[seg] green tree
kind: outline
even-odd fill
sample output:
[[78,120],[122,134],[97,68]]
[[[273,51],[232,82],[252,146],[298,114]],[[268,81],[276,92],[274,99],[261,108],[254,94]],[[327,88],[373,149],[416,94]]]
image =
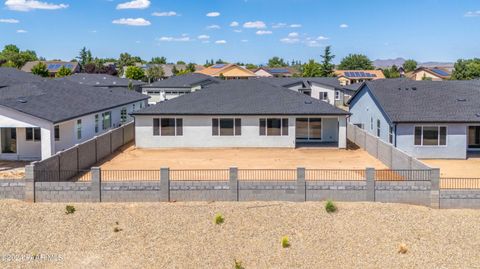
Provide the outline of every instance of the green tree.
[[406,72],[411,72],[417,69],[417,62],[415,60],[411,59],[407,60],[403,63],[403,68],[405,71]]
[[399,74],[398,67],[395,65],[394,65],[389,68],[384,68],[386,69],[382,70],[386,78],[399,78],[400,76],[400,72]]
[[72,73],[70,69],[64,66],[62,66],[57,72],[55,75],[55,77],[59,78],[63,77],[70,76]]
[[126,78],[136,80],[140,80],[144,78],[145,77],[145,73],[143,69],[139,67],[135,66],[128,66],[126,69],[125,74]]
[[32,67],[31,72],[33,74],[38,75],[44,77],[49,77],[49,72],[45,63],[44,62],[40,62],[38,63]]
[[146,70],[145,75],[148,80],[149,83],[156,81],[160,79],[164,76],[164,72],[163,68],[159,65],[152,65]]
[[161,57],[153,57],[149,63],[152,64],[166,64],[167,60],[165,56],[164,58],[163,56]]
[[191,73],[195,72],[196,70],[196,65],[193,63],[189,63],[186,68],[187,71]]
[[271,68],[280,67],[284,67],[289,65],[286,63],[285,63],[284,59],[276,56],[268,60],[268,67],[273,67]]
[[325,77],[333,77],[335,76],[334,69],[335,65],[332,62],[335,57],[336,56],[331,54],[331,46],[326,46],[324,52],[325,53],[321,56],[322,60],[322,61],[320,65],[320,76]]
[[466,80],[479,79],[480,77],[480,58],[476,58],[472,59],[460,59],[456,62],[454,66],[454,70],[452,74],[451,79],[456,80]]
[[308,63],[304,64],[302,68],[302,77],[316,77],[321,76],[322,73],[321,66],[320,64],[311,59]]
[[2,66],[3,66],[7,63],[8,63],[8,67],[13,67],[20,68],[24,66],[26,62],[39,60],[35,52],[31,50],[28,50],[22,51],[15,45],[9,44],[11,45],[6,45],[2,51],[0,53],[0,61],[3,62]]
[[187,63],[181,60],[179,60],[179,62],[178,60],[176,64],[179,65],[184,65]]
[[17,68],[17,67],[14,62],[10,61],[4,61],[1,65],[1,67],[6,67]]
[[259,67],[257,65],[249,63],[248,63],[244,66],[246,66],[246,68],[250,70],[256,69]]
[[80,51],[78,56],[76,58],[78,59],[81,66],[83,68],[84,66],[93,62],[92,52],[85,47],[83,47]]
[[172,73],[175,77],[179,72],[179,71],[176,66],[177,65],[173,65],[172,69]]
[[366,56],[361,54],[350,54],[343,59],[338,67],[339,70],[374,70],[374,67],[371,60]]
[[118,60],[118,64],[120,69],[124,69],[122,68],[128,66],[132,66],[136,63],[134,58],[128,53],[121,53]]
[[177,76],[182,75],[183,75],[191,73],[188,69],[183,69],[179,70],[176,74]]

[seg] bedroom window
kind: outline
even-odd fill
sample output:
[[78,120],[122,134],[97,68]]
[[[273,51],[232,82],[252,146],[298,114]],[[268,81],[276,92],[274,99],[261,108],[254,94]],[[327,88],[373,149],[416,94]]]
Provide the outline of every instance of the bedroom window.
[[393,144],[393,127],[391,126],[389,126],[389,143],[392,144]]
[[153,135],[156,136],[182,136],[183,134],[183,119],[179,118],[162,118],[160,119],[157,118],[153,119]]
[[60,130],[59,125],[55,125],[54,128],[54,135],[55,141],[59,141],[60,139]]
[[213,119],[212,120],[212,135],[215,136],[241,136],[241,119],[237,118],[215,118]]
[[259,126],[260,136],[287,136],[289,135],[288,130],[289,125],[288,123],[288,119],[286,118],[263,118],[259,120]]
[[80,140],[82,137],[82,121],[83,120],[79,119],[77,121],[77,140]]
[[419,146],[446,146],[447,127],[443,126],[416,126],[414,132],[414,145]]
[[336,90],[338,91],[335,91],[335,100],[340,100],[340,91]]
[[107,130],[107,129],[111,128],[111,111],[102,113],[102,128],[103,130]]
[[41,141],[41,129],[39,128],[26,128],[26,136],[25,140],[28,141]]

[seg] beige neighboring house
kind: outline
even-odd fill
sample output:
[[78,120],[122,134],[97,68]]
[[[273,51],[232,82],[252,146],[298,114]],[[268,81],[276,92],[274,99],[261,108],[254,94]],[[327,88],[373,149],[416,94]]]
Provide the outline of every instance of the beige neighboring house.
[[291,68],[287,67],[272,68],[266,67],[261,67],[252,71],[258,76],[256,77],[293,77],[295,73],[299,73],[297,71]]
[[237,65],[233,64],[216,64],[214,65],[199,71],[195,71],[198,73],[214,77],[223,77],[228,80],[233,79],[245,79],[257,77],[255,73],[247,69]]
[[337,70],[336,69],[335,74],[338,78],[341,85],[349,85],[362,82],[375,80],[380,79],[385,79],[385,77],[382,71],[383,70]]
[[437,67],[429,68],[425,67],[421,67],[419,68],[418,68],[414,71],[406,74],[405,76],[410,79],[419,81],[422,80],[428,80],[439,81],[446,80],[450,79],[451,75],[451,73],[448,69],[441,67]]
[[51,77],[55,77],[55,75],[62,66],[64,66],[68,68],[72,71],[72,74],[81,72],[80,71],[80,66],[78,62],[74,62],[54,61],[29,61],[20,69],[25,72],[31,73],[32,68],[40,62],[41,62],[45,63],[49,72]]

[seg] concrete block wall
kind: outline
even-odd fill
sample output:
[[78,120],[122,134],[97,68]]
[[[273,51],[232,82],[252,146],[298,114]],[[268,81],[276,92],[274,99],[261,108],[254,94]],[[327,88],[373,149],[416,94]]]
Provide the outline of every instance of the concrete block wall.
[[160,181],[126,181],[122,182],[101,182],[101,202],[156,202],[161,201],[161,192]]
[[92,202],[91,196],[91,182],[35,182],[35,202]]
[[123,136],[124,133],[123,128],[119,128],[114,130],[111,132],[111,152],[115,151],[122,146],[123,146],[124,143]]
[[396,203],[404,203],[409,204],[431,206],[431,185],[430,181],[375,181],[375,201],[381,202]]
[[96,138],[96,152],[97,154],[96,159],[99,161],[110,155],[112,151],[111,150],[111,132],[107,132],[107,133],[103,135]]
[[0,179],[0,199],[11,199],[24,200],[25,198],[25,182],[24,180],[6,179]]
[[170,181],[170,200],[173,201],[230,201],[230,187],[228,181]]
[[477,189],[462,189],[458,190],[452,189],[447,190],[440,190],[440,208],[465,208],[480,209],[480,189],[476,190]]
[[322,201],[330,199],[337,201],[367,201],[367,190],[366,181],[306,181],[306,201]]
[[78,145],[78,169],[83,170],[87,170],[94,165],[97,161],[96,147],[96,143],[95,139],[92,139]]
[[238,181],[238,200],[241,201],[298,201],[299,199],[296,190],[296,181]]

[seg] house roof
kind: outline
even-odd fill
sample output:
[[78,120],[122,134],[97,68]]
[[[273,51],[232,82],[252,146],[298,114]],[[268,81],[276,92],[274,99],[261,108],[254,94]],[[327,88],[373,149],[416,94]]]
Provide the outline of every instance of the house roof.
[[296,77],[280,78],[270,77],[266,78],[262,77],[263,78],[257,78],[255,79],[269,83],[273,85],[289,88],[290,87],[298,84],[302,84],[302,88],[306,89],[310,89],[312,83],[316,83],[331,87],[337,89],[343,89],[338,80],[338,78],[332,77]]
[[374,79],[372,80],[379,79],[384,79],[385,77],[382,71],[383,70],[336,70],[335,73],[338,77],[342,76],[351,79]]
[[78,62],[73,62],[53,61],[30,61],[25,64],[21,69],[22,71],[27,72],[31,72],[31,69],[40,62],[42,62],[46,64],[47,68],[50,73],[55,73],[63,66],[64,66],[68,68],[73,72],[79,69],[79,65]]
[[157,87],[166,88],[190,88],[193,86],[205,83],[217,83],[221,81],[216,78],[202,74],[198,73],[191,73],[183,75],[174,76],[167,79],[161,80],[145,86],[143,87],[154,88],[159,88]]
[[277,75],[284,75],[291,76],[296,73],[298,73],[297,71],[292,68],[288,67],[271,68],[269,67],[261,67],[254,70],[252,71],[255,73],[259,71],[259,70],[263,70],[268,73],[274,76]]
[[[174,65],[178,71],[187,69],[187,65],[185,64],[148,64],[144,65],[144,68],[147,69],[151,66],[161,66],[164,72],[164,77],[170,77],[174,76],[173,71],[172,72]],[[202,65],[195,65],[195,70],[198,71],[205,69]]]
[[65,80],[85,85],[88,85],[96,87],[127,87],[131,84],[133,86],[140,86],[146,83],[140,81],[123,78],[106,74],[94,74],[82,73],[78,73],[72,75],[57,79],[58,80]]
[[304,94],[257,80],[230,80],[217,84],[213,84],[201,90],[166,101],[133,113],[135,115],[348,115],[349,113],[335,107],[325,102],[310,97]]
[[21,83],[33,82],[47,80],[47,78],[43,78],[39,76],[30,73],[19,71],[18,69],[12,68],[0,68],[0,88],[3,87]]
[[448,69],[441,67],[435,67],[431,68],[425,67],[420,67],[407,75],[411,78],[415,78],[415,77],[418,72],[424,71],[432,75],[442,79],[448,79],[451,77],[451,73]]
[[253,77],[257,76],[253,72],[249,70],[234,64],[216,64],[214,65],[209,67],[202,70],[196,71],[196,73],[217,77],[221,74],[226,77]]
[[[110,89],[96,88],[68,81],[50,80],[43,79],[38,81],[16,83],[6,87],[0,88],[0,105],[43,119],[55,123],[61,122],[85,115],[105,110],[138,101],[148,99],[149,97],[130,90],[122,89]],[[11,71],[4,68],[0,68],[0,85],[2,81],[3,74]],[[15,71],[21,73],[22,71]]]
[[363,87],[350,99],[349,103],[352,104],[361,91],[369,90],[392,122],[409,122],[413,123],[418,122],[480,122],[480,81],[414,81],[406,79],[390,79],[365,82]]

